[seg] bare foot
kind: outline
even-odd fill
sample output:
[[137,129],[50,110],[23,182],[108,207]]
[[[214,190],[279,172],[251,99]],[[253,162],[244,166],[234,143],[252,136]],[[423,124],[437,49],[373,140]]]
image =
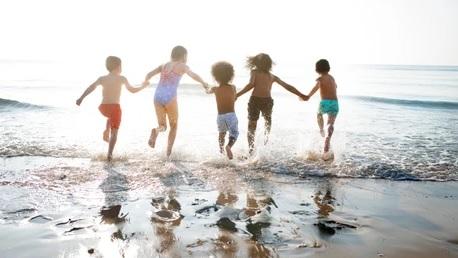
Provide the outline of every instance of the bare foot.
[[172,150],[167,150],[167,158],[169,159],[171,155]]
[[109,142],[110,135],[110,131],[111,130],[107,129],[103,132],[103,139],[105,142]]
[[325,151],[322,155],[322,159],[325,161],[328,161],[334,159],[334,154],[332,152],[328,151],[326,153]]
[[156,141],[158,134],[156,129],[152,129],[151,134],[149,139],[148,144],[151,148],[154,148],[155,146]]
[[325,133],[323,129],[321,129],[320,132],[321,136],[324,137],[325,137]]
[[250,157],[254,156],[255,153],[254,148],[253,146],[253,148],[249,148],[249,155]]
[[108,162],[112,162],[113,159],[111,154],[107,156],[107,160]]
[[230,160],[233,159],[233,155],[231,149],[231,148],[229,145],[225,147],[226,153],[228,157]]

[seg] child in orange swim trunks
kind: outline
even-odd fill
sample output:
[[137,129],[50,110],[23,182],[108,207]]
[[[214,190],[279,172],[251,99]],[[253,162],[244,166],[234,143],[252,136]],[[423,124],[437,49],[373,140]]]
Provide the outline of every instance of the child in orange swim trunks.
[[145,88],[146,86],[136,88],[131,86],[127,79],[121,75],[122,70],[120,57],[110,56],[106,60],[106,67],[109,72],[109,74],[100,77],[86,89],[82,96],[75,102],[78,106],[81,104],[84,98],[95,90],[97,86],[102,85],[103,97],[101,105],[99,107],[100,112],[107,118],[106,128],[103,134],[103,140],[109,143],[107,158],[108,162],[112,160],[112,153],[117,140],[117,135],[121,120],[122,113],[120,105],[120,97],[122,85],[124,85],[130,92],[135,93]]

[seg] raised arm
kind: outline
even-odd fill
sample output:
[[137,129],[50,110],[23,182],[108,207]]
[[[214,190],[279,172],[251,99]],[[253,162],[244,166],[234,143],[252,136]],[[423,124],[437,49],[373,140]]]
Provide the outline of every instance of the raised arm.
[[96,87],[100,85],[101,78],[100,77],[86,89],[79,99],[76,100],[76,105],[80,105],[85,97],[91,93],[96,89]]
[[123,77],[122,76],[123,82],[123,83],[128,91],[132,93],[136,93],[142,90],[148,86],[148,84],[144,84],[140,87],[136,87],[130,86],[132,85],[128,82],[127,78]]
[[276,76],[274,76],[274,82],[276,82],[277,83],[288,91],[296,95],[302,99],[305,99],[307,96],[303,94],[294,87],[281,80],[281,79]]
[[208,84],[204,81],[203,80],[200,76],[192,71],[189,67],[185,66],[185,73],[189,76],[194,80],[198,82],[203,86],[206,91],[208,91]]
[[309,98],[313,96],[320,87],[320,81],[317,81],[316,85],[314,86],[308,95]]
[[145,76],[145,79],[142,85],[144,87],[145,85],[149,85],[149,80],[154,76],[158,74],[162,71],[162,65],[159,66],[150,72]]
[[250,79],[249,83],[239,92],[236,95],[237,98],[241,96],[247,92],[254,88],[255,84],[255,76],[254,72],[251,72]]

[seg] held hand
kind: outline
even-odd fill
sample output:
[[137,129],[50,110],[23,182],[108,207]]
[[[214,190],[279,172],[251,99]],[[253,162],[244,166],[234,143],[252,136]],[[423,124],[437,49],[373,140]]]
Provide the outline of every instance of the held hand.
[[209,87],[208,83],[203,83],[202,86],[203,86],[205,91],[207,94],[211,94],[212,92],[211,91],[211,87]]
[[147,88],[145,87],[149,86],[149,81],[144,81],[142,84],[142,88]]
[[301,94],[303,95],[301,97],[300,95],[300,100],[304,101],[308,101],[309,100],[309,96]]
[[82,101],[82,99],[80,98],[76,100],[76,105],[79,106],[81,105]]

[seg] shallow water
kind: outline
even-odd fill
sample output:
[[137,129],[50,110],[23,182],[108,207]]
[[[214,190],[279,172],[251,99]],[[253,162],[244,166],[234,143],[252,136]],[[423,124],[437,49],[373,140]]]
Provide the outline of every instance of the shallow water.
[[[338,70],[337,77],[341,106],[332,143],[335,160],[331,163],[318,162],[323,140],[318,133],[315,117],[317,108],[318,96],[307,102],[301,102],[281,89],[275,88],[273,93],[275,101],[272,133],[269,144],[263,146],[262,118],[258,124],[257,154],[249,169],[266,169],[278,173],[289,173],[303,175],[318,175],[331,174],[338,177],[385,178],[396,180],[430,180],[445,181],[458,179],[458,75],[458,67],[412,66],[356,66]],[[53,81],[42,79],[18,80],[12,73],[11,78],[0,82],[0,157],[41,156],[99,159],[104,156],[107,146],[100,140],[104,125],[104,120],[97,110],[100,92],[96,92],[85,100],[82,107],[75,107],[74,102],[84,88],[83,84],[62,80]],[[184,85],[179,88],[179,104],[180,110],[179,129],[172,159],[203,163],[220,158],[217,152],[216,109],[213,97],[205,94],[197,85]],[[122,101],[123,115],[121,130],[115,154],[125,159],[149,159],[154,156],[163,156],[167,136],[160,135],[157,150],[151,150],[146,144],[151,128],[156,125],[152,102],[153,88],[135,95],[124,92]],[[239,161],[247,154],[246,125],[248,96],[243,96],[237,101],[236,112],[239,118],[240,138],[233,149]],[[244,81],[237,78],[239,89]],[[304,92],[310,88],[298,87]]]

